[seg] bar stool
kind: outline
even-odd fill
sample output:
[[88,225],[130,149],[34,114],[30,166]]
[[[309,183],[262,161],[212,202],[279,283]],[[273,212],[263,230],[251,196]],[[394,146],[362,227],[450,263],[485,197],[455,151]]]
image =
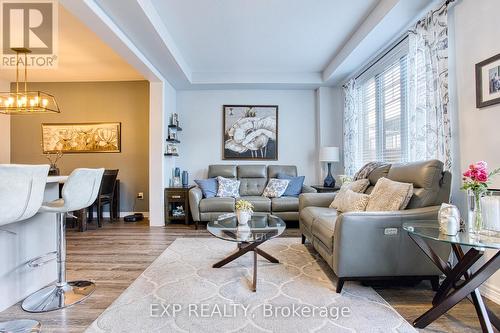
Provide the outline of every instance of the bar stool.
[[95,289],[95,284],[89,281],[66,281],[66,250],[65,227],[66,214],[88,207],[96,200],[104,170],[103,168],[97,169],[90,169],[80,168],[74,170],[70,175],[64,185],[62,191],[62,198],[48,203],[44,203],[40,208],[40,212],[55,213],[57,221],[57,261],[58,277],[56,283],[41,289],[26,298],[22,303],[22,307],[25,311],[32,312],[46,312],[61,309],[74,304],[80,302],[89,296]]
[[[36,214],[42,203],[49,169],[49,165],[0,165],[0,227],[12,223],[28,219]],[[42,326],[39,321],[28,319],[20,319],[0,322],[0,332],[15,332],[19,333],[30,332],[38,332]],[[0,229],[2,231],[15,235],[15,233]]]

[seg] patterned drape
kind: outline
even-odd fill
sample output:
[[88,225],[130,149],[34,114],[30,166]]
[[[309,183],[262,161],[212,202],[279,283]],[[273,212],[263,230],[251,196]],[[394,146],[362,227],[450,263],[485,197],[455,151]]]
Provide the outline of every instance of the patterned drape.
[[357,155],[359,154],[359,147],[361,138],[360,127],[360,121],[361,121],[359,112],[360,104],[360,92],[355,80],[356,79],[352,79],[343,86],[345,98],[344,103],[344,158],[345,174],[351,176],[355,174],[359,167],[359,159]]
[[408,161],[436,158],[444,162],[446,169],[450,170],[452,166],[451,144],[451,131],[450,116],[448,110],[448,42],[447,19],[447,6],[443,6],[439,10],[429,12],[425,18],[418,23],[414,31],[410,31],[409,38],[408,73],[409,89],[408,113],[409,137],[408,143],[409,152]]

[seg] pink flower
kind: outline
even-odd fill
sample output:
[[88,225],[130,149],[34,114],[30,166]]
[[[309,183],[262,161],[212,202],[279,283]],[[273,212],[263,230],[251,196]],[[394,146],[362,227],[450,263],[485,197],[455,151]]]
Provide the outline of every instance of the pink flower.
[[486,173],[479,173],[476,178],[479,182],[486,182],[488,179],[488,177]]
[[472,171],[468,170],[464,172],[463,175],[465,177],[471,177],[471,172]]
[[476,167],[478,168],[482,168],[486,170],[487,168],[487,163],[484,161],[480,161],[476,163]]

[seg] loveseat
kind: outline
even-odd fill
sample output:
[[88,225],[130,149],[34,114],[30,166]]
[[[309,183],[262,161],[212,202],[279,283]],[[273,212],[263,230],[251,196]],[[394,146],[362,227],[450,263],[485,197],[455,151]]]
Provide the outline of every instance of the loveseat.
[[[270,178],[277,178],[278,174],[283,174],[294,177],[298,176],[296,166],[288,165],[209,165],[208,172],[208,178],[214,178],[219,176],[232,179],[237,179],[241,181],[239,192],[241,198],[252,203],[256,214],[271,213],[281,218],[286,221],[298,221],[299,197],[285,196],[277,198],[269,198],[262,196],[264,190]],[[193,220],[196,222],[201,221],[210,221],[215,219],[222,214],[227,213],[234,212],[237,199],[230,197],[223,197],[203,198],[202,190],[198,187],[194,187],[189,192],[189,202]],[[304,185],[302,188],[302,193],[312,193],[317,191],[311,187]]]
[[[397,277],[408,277],[420,279],[430,279],[435,288],[441,273],[414,243],[402,227],[405,222],[421,221],[422,223],[437,224],[437,216],[441,203],[449,201],[451,180],[451,174],[443,169],[443,163],[437,160],[431,160],[420,162],[388,165],[377,168],[368,175],[369,185],[364,193],[370,194],[378,180],[383,177],[399,182],[413,183],[413,194],[405,210],[397,211],[367,211],[340,213],[329,207],[336,193],[324,193],[304,194],[300,196],[299,220],[303,244],[306,239],[310,241],[315,249],[331,267],[338,278],[337,293],[341,292],[344,282],[350,280],[391,279]],[[448,258],[450,248],[442,244],[435,244],[437,253],[443,258]]]

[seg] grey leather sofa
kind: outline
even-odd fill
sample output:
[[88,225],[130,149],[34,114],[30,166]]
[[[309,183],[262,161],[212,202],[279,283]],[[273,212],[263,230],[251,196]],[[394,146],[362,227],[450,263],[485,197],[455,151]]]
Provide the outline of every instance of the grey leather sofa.
[[[255,213],[271,213],[281,218],[286,221],[298,220],[299,197],[283,197],[271,199],[261,196],[267,184],[269,178],[276,178],[279,173],[286,174],[290,176],[297,176],[297,166],[287,165],[209,165],[208,172],[208,178],[220,176],[227,178],[238,179],[241,181],[240,188],[240,194],[242,199],[247,200],[253,204]],[[201,188],[195,187],[189,191],[189,202],[192,215],[194,221],[210,221],[225,213],[234,212],[236,199],[225,197],[203,198]],[[308,186],[303,186],[302,193],[315,192],[316,190]]]
[[[370,185],[365,193],[370,194],[379,178],[385,177],[398,182],[414,183],[414,194],[405,210],[384,212],[355,212],[339,213],[334,209],[328,208],[336,193],[301,194],[300,199],[300,228],[302,235],[302,242],[309,240],[315,249],[331,267],[338,278],[337,292],[341,292],[344,282],[348,280],[375,280],[399,277],[408,277],[431,280],[433,288],[437,287],[438,277],[441,273],[414,243],[402,228],[402,223],[420,220],[424,223],[437,224],[437,215],[441,203],[449,201],[451,180],[451,174],[443,171],[443,163],[435,159],[423,162],[387,165],[374,170],[369,176]],[[435,244],[437,252],[443,259],[448,257],[450,248],[441,244]]]

